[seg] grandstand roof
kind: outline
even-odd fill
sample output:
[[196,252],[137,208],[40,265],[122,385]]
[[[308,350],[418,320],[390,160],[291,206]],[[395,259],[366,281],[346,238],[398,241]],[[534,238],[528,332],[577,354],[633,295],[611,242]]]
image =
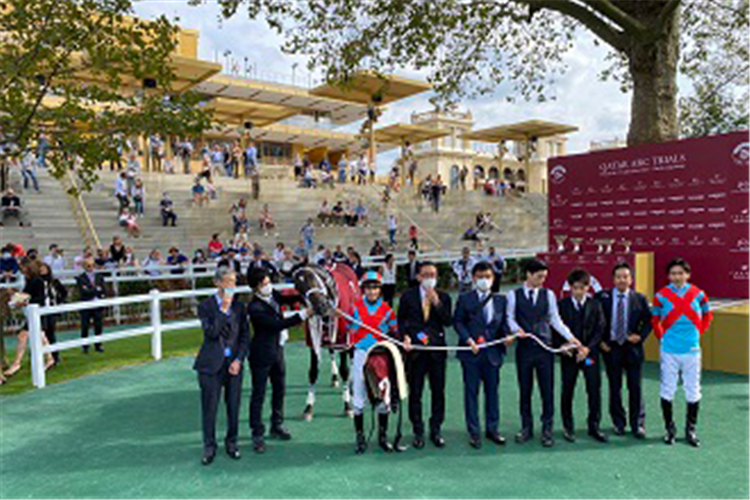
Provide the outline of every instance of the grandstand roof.
[[569,133],[579,130],[576,126],[569,125],[539,120],[528,120],[519,123],[502,125],[469,132],[460,135],[461,138],[466,139],[493,143],[497,143],[503,140],[526,140],[532,137],[539,138]]
[[347,81],[341,82],[330,82],[310,90],[310,94],[346,101],[363,104],[368,104],[372,102],[374,96],[379,96],[380,100],[376,104],[386,104],[430,90],[433,86],[423,81],[391,75],[380,75],[370,71],[359,71]]

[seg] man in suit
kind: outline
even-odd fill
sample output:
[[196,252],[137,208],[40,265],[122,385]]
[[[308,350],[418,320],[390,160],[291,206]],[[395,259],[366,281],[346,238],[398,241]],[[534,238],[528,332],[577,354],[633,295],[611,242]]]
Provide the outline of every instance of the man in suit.
[[[105,287],[104,276],[100,273],[95,273],[95,264],[93,258],[88,258],[83,262],[84,272],[76,277],[76,283],[80,301],[95,301],[106,297],[106,291]],[[81,322],[81,338],[87,338],[92,320],[94,324],[94,336],[100,336],[103,331],[103,308],[89,309],[81,310],[80,314]],[[102,344],[96,342],[95,349],[98,352],[104,352]],[[82,348],[84,354],[88,354],[89,350],[89,345]]]
[[516,351],[516,363],[520,397],[519,398],[522,427],[515,439],[519,443],[524,443],[533,437],[533,426],[531,403],[534,379],[536,377],[542,401],[542,431],[541,442],[544,447],[554,446],[553,434],[554,400],[554,354],[546,349],[529,335],[533,335],[546,346],[551,347],[553,342],[551,331],[552,327],[568,342],[580,349],[581,343],[573,335],[560,317],[554,292],[543,287],[549,270],[545,262],[533,258],[525,264],[525,279],[523,286],[508,293],[508,325],[511,333],[515,333],[519,339]]
[[249,328],[244,304],[235,298],[236,274],[229,266],[218,266],[214,277],[217,293],[207,298],[199,305],[198,314],[204,334],[203,343],[196,358],[193,368],[197,372],[201,395],[203,441],[204,447],[202,462],[206,466],[213,462],[216,452],[216,416],[223,389],[227,412],[227,431],[225,439],[225,449],[228,456],[235,460],[240,458],[240,452],[237,444],[239,413],[244,359],[248,356],[249,342]]
[[499,373],[505,357],[505,345],[501,343],[489,348],[482,345],[506,337],[508,333],[505,298],[491,293],[493,277],[492,265],[485,261],[480,261],[474,265],[471,272],[475,290],[460,295],[457,302],[454,317],[454,327],[459,338],[459,346],[470,349],[458,350],[457,357],[461,363],[463,372],[465,421],[470,438],[470,445],[477,449],[481,448],[481,437],[478,413],[478,397],[480,385],[484,384],[485,402],[485,434],[488,439],[498,445],[505,445],[505,439],[499,432]]
[[434,445],[440,449],[446,444],[440,430],[445,417],[445,380],[447,351],[426,351],[412,350],[412,345],[446,346],[445,328],[452,324],[451,298],[447,293],[436,290],[438,272],[435,263],[425,262],[420,265],[417,276],[419,285],[407,290],[401,295],[397,319],[399,332],[403,335],[407,352],[409,395],[409,417],[413,427],[415,448],[420,449],[424,447],[424,425],[422,417],[422,395],[426,376],[429,378],[431,397],[430,438]]
[[600,442],[608,442],[607,436],[600,431],[601,409],[601,373],[599,363],[599,348],[605,323],[604,314],[600,303],[595,299],[588,297],[591,275],[583,269],[575,269],[567,276],[567,281],[570,286],[571,295],[561,300],[558,305],[561,318],[582,345],[577,354],[563,355],[561,361],[562,390],[561,403],[561,411],[564,431],[563,436],[569,442],[575,442],[573,411],[573,398],[579,372],[583,372],[588,400],[588,435]]
[[609,406],[615,434],[624,435],[627,418],[622,402],[622,376],[625,371],[629,395],[629,422],[634,436],[639,439],[645,439],[645,407],[641,389],[644,354],[643,344],[653,328],[651,324],[652,315],[646,296],[631,289],[632,283],[632,274],[630,266],[624,262],[616,264],[613,270],[614,289],[600,292],[598,297],[603,307],[605,318],[605,328],[603,338],[600,345],[609,382]]
[[407,283],[409,288],[413,288],[419,286],[419,281],[418,276],[420,269],[420,262],[417,261],[416,256],[416,251],[412,250],[408,250],[408,261],[406,265],[407,277]]
[[248,312],[253,331],[249,358],[252,377],[252,388],[250,408],[250,426],[252,431],[254,452],[261,453],[265,451],[264,437],[265,429],[262,419],[262,411],[267,383],[270,377],[272,392],[271,436],[283,440],[291,440],[291,435],[283,425],[283,411],[285,388],[285,371],[284,346],[288,336],[287,329],[297,325],[307,319],[310,314],[308,309],[296,312],[286,319],[281,312],[281,305],[289,301],[272,288],[270,277],[266,269],[250,267],[248,271],[248,285],[253,289],[253,298],[248,305]]

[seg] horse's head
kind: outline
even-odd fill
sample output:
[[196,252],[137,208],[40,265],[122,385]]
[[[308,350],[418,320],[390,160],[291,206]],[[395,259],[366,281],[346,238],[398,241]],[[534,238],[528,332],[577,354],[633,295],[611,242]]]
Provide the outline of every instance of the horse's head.
[[314,314],[318,316],[329,316],[333,315],[338,298],[334,281],[327,269],[320,266],[314,265],[309,265],[298,269],[293,275],[294,285],[297,290],[303,297],[308,306],[312,308]]

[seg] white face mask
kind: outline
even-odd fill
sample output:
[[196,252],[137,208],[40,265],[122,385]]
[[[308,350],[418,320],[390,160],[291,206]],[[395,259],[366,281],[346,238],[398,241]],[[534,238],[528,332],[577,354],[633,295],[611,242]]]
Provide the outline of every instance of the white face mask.
[[264,297],[268,297],[271,296],[273,288],[271,284],[269,283],[270,284],[263,285],[259,290],[260,295]]
[[430,290],[435,288],[437,283],[437,279],[435,278],[426,278],[421,281],[422,286],[427,290]]
[[227,288],[223,289],[223,294],[228,297],[231,298],[236,294],[236,288],[234,287],[230,288]]
[[476,280],[475,284],[477,289],[481,292],[485,292],[489,291],[492,285],[492,279],[488,278],[484,278]]

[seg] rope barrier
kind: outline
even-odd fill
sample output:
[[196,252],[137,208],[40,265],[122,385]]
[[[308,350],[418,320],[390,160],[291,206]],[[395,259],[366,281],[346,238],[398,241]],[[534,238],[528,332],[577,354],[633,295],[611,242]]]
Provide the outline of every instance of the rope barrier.
[[[513,334],[493,341],[477,344],[480,349],[492,347],[504,342],[509,339],[514,340],[518,338],[530,338],[538,344],[544,349],[554,354],[563,353],[577,348],[572,345],[566,345],[559,348],[550,347],[535,335],[531,334],[527,334],[523,337],[517,334]],[[405,349],[407,348],[406,344],[402,341],[388,335],[365,324],[338,308],[336,308],[337,313],[349,321],[370,332],[385,338],[389,341]],[[412,344],[410,350],[421,351],[470,351],[473,349],[469,346],[432,346]]]

